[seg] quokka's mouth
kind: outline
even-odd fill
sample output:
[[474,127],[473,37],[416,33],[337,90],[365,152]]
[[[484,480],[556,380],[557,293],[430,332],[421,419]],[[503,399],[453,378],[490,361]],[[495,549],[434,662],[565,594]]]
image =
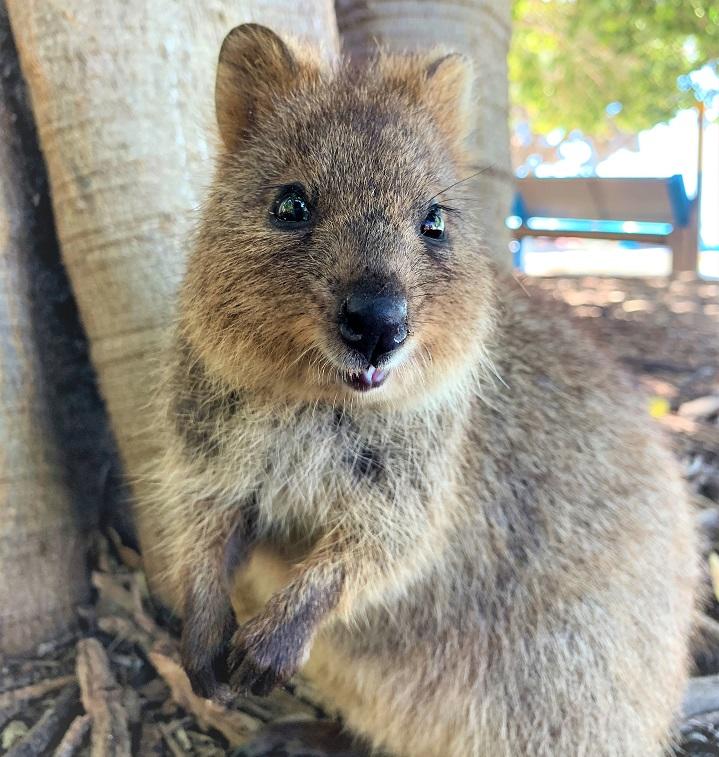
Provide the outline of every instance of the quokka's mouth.
[[348,373],[344,375],[344,382],[353,389],[360,392],[366,392],[377,388],[381,386],[385,380],[388,374],[387,370],[377,368],[374,366],[370,366],[366,369],[356,373]]

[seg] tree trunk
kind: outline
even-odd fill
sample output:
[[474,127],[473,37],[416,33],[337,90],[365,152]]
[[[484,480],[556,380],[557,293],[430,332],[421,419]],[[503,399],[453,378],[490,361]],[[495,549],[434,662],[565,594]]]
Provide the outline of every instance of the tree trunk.
[[4,7],[0,4],[0,469],[0,654],[25,654],[41,643],[59,637],[75,624],[77,604],[87,597],[84,545],[76,510],[77,501],[67,481],[64,460],[55,435],[57,418],[51,403],[53,377],[47,370],[47,357],[37,332],[46,327],[47,312],[39,289],[49,276],[57,285],[59,276],[44,263],[58,255],[42,162]]
[[378,44],[395,52],[441,47],[471,55],[475,62],[477,78],[477,98],[476,130],[471,143],[473,158],[478,170],[484,171],[474,183],[482,221],[487,237],[487,243],[494,257],[509,267],[511,260],[508,251],[509,236],[504,222],[509,213],[513,191],[513,180],[509,149],[507,56],[511,33],[511,0],[336,0],[337,19],[344,50],[355,58],[370,55]]
[[[222,37],[236,24],[252,20],[319,43],[330,53],[337,48],[337,33],[331,0],[210,0],[206,2],[166,0],[70,0],[51,4],[43,0],[6,0],[47,163],[62,252],[91,346],[92,357],[127,474],[141,496],[141,471],[154,450],[149,420],[150,381],[172,312],[173,296],[182,272],[186,235],[212,163],[213,140],[207,137],[213,127],[212,101],[216,62]],[[145,547],[153,542],[143,523],[137,524]],[[145,549],[148,572],[153,575],[158,568]]]

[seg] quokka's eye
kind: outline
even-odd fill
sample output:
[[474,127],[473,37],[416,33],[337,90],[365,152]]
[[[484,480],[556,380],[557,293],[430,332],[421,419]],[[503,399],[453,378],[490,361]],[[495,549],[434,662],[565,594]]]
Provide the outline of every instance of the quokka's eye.
[[445,233],[445,225],[442,210],[438,205],[432,205],[429,209],[427,215],[420,225],[420,233],[429,238],[435,240],[443,240]]
[[288,226],[303,224],[308,222],[311,218],[311,214],[308,201],[303,191],[297,187],[293,187],[283,191],[276,199],[270,212],[271,215],[279,225]]

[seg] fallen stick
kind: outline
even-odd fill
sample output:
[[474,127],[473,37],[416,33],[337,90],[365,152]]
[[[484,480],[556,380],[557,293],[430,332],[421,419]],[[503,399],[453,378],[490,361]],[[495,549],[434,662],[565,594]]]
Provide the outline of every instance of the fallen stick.
[[6,752],[6,757],[35,757],[46,754],[50,746],[68,726],[73,717],[79,709],[78,694],[78,689],[76,685],[71,685],[62,691],[55,701],[52,707],[46,711],[40,719],[15,746]]
[[129,615],[137,626],[156,640],[170,641],[172,637],[153,620],[145,611],[143,607],[140,593],[137,584],[137,576],[131,575],[125,578],[130,581],[131,588],[128,589],[117,575],[95,571],[92,575],[91,580],[94,587],[98,589],[102,597],[115,605]]
[[142,723],[137,755],[151,755],[162,754],[163,748],[162,749],[163,736],[156,723],[145,721]]
[[73,721],[60,742],[55,751],[53,757],[71,757],[79,751],[86,736],[91,727],[92,719],[88,713],[83,715],[78,715]]
[[110,669],[106,652],[97,639],[89,638],[77,642],[77,676],[80,686],[83,706],[92,719],[91,750],[92,757],[130,757],[131,753],[127,714],[122,702],[122,689],[117,683]]
[[[213,701],[204,699],[195,695],[180,662],[176,641],[145,612],[134,576],[127,576],[120,579],[110,574],[96,572],[91,579],[103,598],[120,610],[117,614],[100,616],[98,626],[104,632],[124,639],[138,645],[170,689],[174,701],[194,716],[203,728],[213,728],[222,733],[233,746],[239,746],[247,742],[250,737],[262,728],[266,719],[288,715],[315,714],[315,708],[309,704],[289,697],[284,691],[275,692],[271,698],[263,703],[262,709],[264,716],[228,707],[224,701]],[[247,706],[257,709],[251,700],[246,700]],[[233,699],[227,694],[227,701]]]
[[715,453],[719,453],[719,427],[699,422],[672,414],[670,414],[658,419],[660,423],[671,431],[688,438],[693,442],[701,444],[707,450]]
[[137,626],[133,621],[123,616],[115,615],[100,617],[97,622],[99,629],[110,635],[119,637],[123,639],[139,646],[145,654],[149,653],[155,642],[155,640],[152,635]]
[[67,675],[51,679],[4,692],[0,696],[0,709],[4,709],[11,706],[16,703],[30,700],[42,697],[58,688],[62,688],[75,681],[75,675]]
[[162,734],[164,740],[174,757],[184,757],[185,753],[175,740],[172,730],[168,725],[160,723],[157,724]]
[[203,728],[211,727],[222,733],[232,746],[239,746],[247,742],[250,736],[264,726],[263,722],[237,710],[231,710],[218,702],[199,697],[192,691],[187,675],[175,657],[174,650],[163,649],[161,645],[157,645],[155,649],[148,654],[148,658],[170,688],[173,699],[179,706],[192,713]]
[[677,412],[680,417],[687,418],[691,420],[698,421],[716,415],[719,411],[719,395],[714,394],[700,397],[685,402],[680,405]]
[[151,635],[127,618],[119,616],[107,616],[99,619],[98,624],[101,630],[109,634],[115,635],[139,645],[157,672],[170,688],[173,700],[180,706],[193,714],[201,726],[206,729],[210,727],[222,733],[233,746],[239,746],[247,742],[248,738],[262,726],[263,722],[243,712],[232,710],[217,702],[198,697],[192,690],[188,679],[180,663],[176,646],[166,633],[162,632],[162,638],[158,641],[153,639]]

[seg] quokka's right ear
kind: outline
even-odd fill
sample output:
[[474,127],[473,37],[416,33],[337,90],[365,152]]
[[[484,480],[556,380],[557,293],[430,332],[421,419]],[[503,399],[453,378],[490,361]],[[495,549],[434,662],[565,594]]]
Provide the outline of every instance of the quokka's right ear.
[[425,69],[425,77],[422,87],[422,99],[432,111],[439,126],[449,137],[458,142],[462,142],[472,129],[474,68],[471,61],[467,56],[457,53],[441,54],[430,62]]
[[262,110],[271,108],[273,98],[292,87],[300,73],[300,64],[291,50],[273,31],[261,25],[248,23],[236,27],[230,31],[224,40],[220,51],[215,88],[215,104],[217,121],[221,138],[228,150],[235,150]]

